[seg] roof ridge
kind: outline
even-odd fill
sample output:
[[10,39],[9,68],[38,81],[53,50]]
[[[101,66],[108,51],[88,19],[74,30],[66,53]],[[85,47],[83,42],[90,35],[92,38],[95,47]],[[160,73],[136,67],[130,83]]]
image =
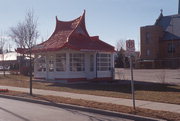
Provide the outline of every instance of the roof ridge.
[[180,16],[180,14],[175,14],[171,15],[167,15],[162,17],[169,17],[176,16]]
[[85,9],[82,16],[80,16],[80,19],[78,23],[71,33],[68,35],[67,40],[67,42],[69,38],[72,34],[77,28],[80,24],[82,20],[85,15]]
[[66,20],[68,21],[63,20],[59,20],[56,16],[56,20],[57,22],[66,23],[72,22],[77,20],[81,17],[78,17],[72,20]]

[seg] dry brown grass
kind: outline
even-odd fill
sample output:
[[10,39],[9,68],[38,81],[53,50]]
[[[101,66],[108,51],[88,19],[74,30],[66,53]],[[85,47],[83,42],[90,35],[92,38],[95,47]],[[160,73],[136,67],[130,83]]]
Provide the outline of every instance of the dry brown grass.
[[55,103],[63,103],[76,105],[88,107],[101,109],[106,110],[114,111],[119,112],[133,114],[143,116],[156,118],[163,119],[170,121],[179,121],[180,119],[180,114],[176,113],[169,112],[163,111],[157,111],[148,109],[136,108],[136,111],[133,110],[132,107],[125,106],[121,105],[118,105],[106,103],[102,103],[91,101],[84,100],[80,99],[74,99],[61,97],[51,96],[46,95],[48,96],[37,95],[31,96],[26,93],[11,91],[7,93],[3,93],[1,94],[10,95],[24,97],[34,99],[43,100]]
[[[131,98],[131,88],[129,83],[122,84],[116,83],[101,83],[95,82],[91,83],[79,84],[71,84],[53,83],[52,83],[33,82],[33,88],[40,89],[69,92],[85,94],[98,95],[110,97],[125,98]],[[143,100],[153,101],[160,102],[178,104],[180,104],[180,86],[178,85],[169,85],[161,84],[147,83],[145,84],[135,84],[135,90],[136,90],[135,94],[136,99]],[[9,75],[6,77],[0,76],[0,85],[5,85],[21,87],[29,87],[28,77],[17,75]]]

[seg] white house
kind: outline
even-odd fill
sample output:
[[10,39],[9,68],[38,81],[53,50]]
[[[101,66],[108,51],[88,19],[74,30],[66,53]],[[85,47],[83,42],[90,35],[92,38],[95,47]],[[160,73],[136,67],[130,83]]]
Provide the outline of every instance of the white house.
[[85,11],[83,15],[71,21],[61,21],[56,18],[56,26],[54,31],[50,38],[46,41],[42,43],[35,46],[32,50],[35,56],[34,65],[34,78],[47,79],[62,80],[73,81],[77,81],[99,79],[107,80],[112,79],[112,72],[114,68],[114,47],[100,40],[98,36],[89,36],[89,35],[86,29],[85,22]]
[[0,69],[2,69],[4,65],[4,68],[9,68],[11,64],[12,65],[13,65],[17,64],[18,66],[18,57],[21,55],[19,53],[15,52],[6,52],[8,53],[0,54]]
[[16,52],[7,52],[9,53],[0,54],[0,61],[12,61],[17,60],[17,57],[21,55]]

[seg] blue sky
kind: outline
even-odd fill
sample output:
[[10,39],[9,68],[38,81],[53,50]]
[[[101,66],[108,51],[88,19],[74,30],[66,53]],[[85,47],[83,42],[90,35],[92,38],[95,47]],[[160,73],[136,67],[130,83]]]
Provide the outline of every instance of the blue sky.
[[116,46],[117,41],[121,39],[125,40],[128,39],[134,39],[136,43],[136,48],[138,48],[139,41],[140,37],[140,26],[150,25],[154,24],[155,20],[156,20],[160,13],[160,9],[163,9],[163,14],[166,15],[177,14],[178,8],[178,0],[0,0],[1,4],[0,5],[0,20],[1,22],[0,27],[0,31],[5,31],[8,33],[10,27],[15,26],[19,22],[24,20],[24,17],[28,9],[34,9],[35,15],[38,19],[38,29],[40,33],[40,37],[39,38],[38,43],[40,43],[42,38],[47,39],[51,35],[54,30],[55,26],[55,16],[58,16],[58,19],[62,20],[67,21],[74,19],[82,15],[84,8],[86,11],[86,24],[87,30],[91,36],[98,35],[100,36],[100,39],[114,46]]

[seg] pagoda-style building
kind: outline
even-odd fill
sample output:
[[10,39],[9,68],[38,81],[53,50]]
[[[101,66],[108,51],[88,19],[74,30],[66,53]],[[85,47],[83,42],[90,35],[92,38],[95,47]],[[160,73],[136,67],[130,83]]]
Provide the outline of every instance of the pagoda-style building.
[[71,21],[60,21],[56,16],[56,25],[55,29],[53,33],[48,40],[40,44],[39,44],[32,48],[32,52],[33,52],[35,56],[34,67],[34,78],[47,79],[73,81],[80,81],[87,80],[100,79],[107,80],[112,79],[113,75],[112,72],[114,68],[114,57],[113,55],[114,51],[114,47],[100,40],[98,36],[90,36],[86,30],[85,21],[85,10],[83,15]]

